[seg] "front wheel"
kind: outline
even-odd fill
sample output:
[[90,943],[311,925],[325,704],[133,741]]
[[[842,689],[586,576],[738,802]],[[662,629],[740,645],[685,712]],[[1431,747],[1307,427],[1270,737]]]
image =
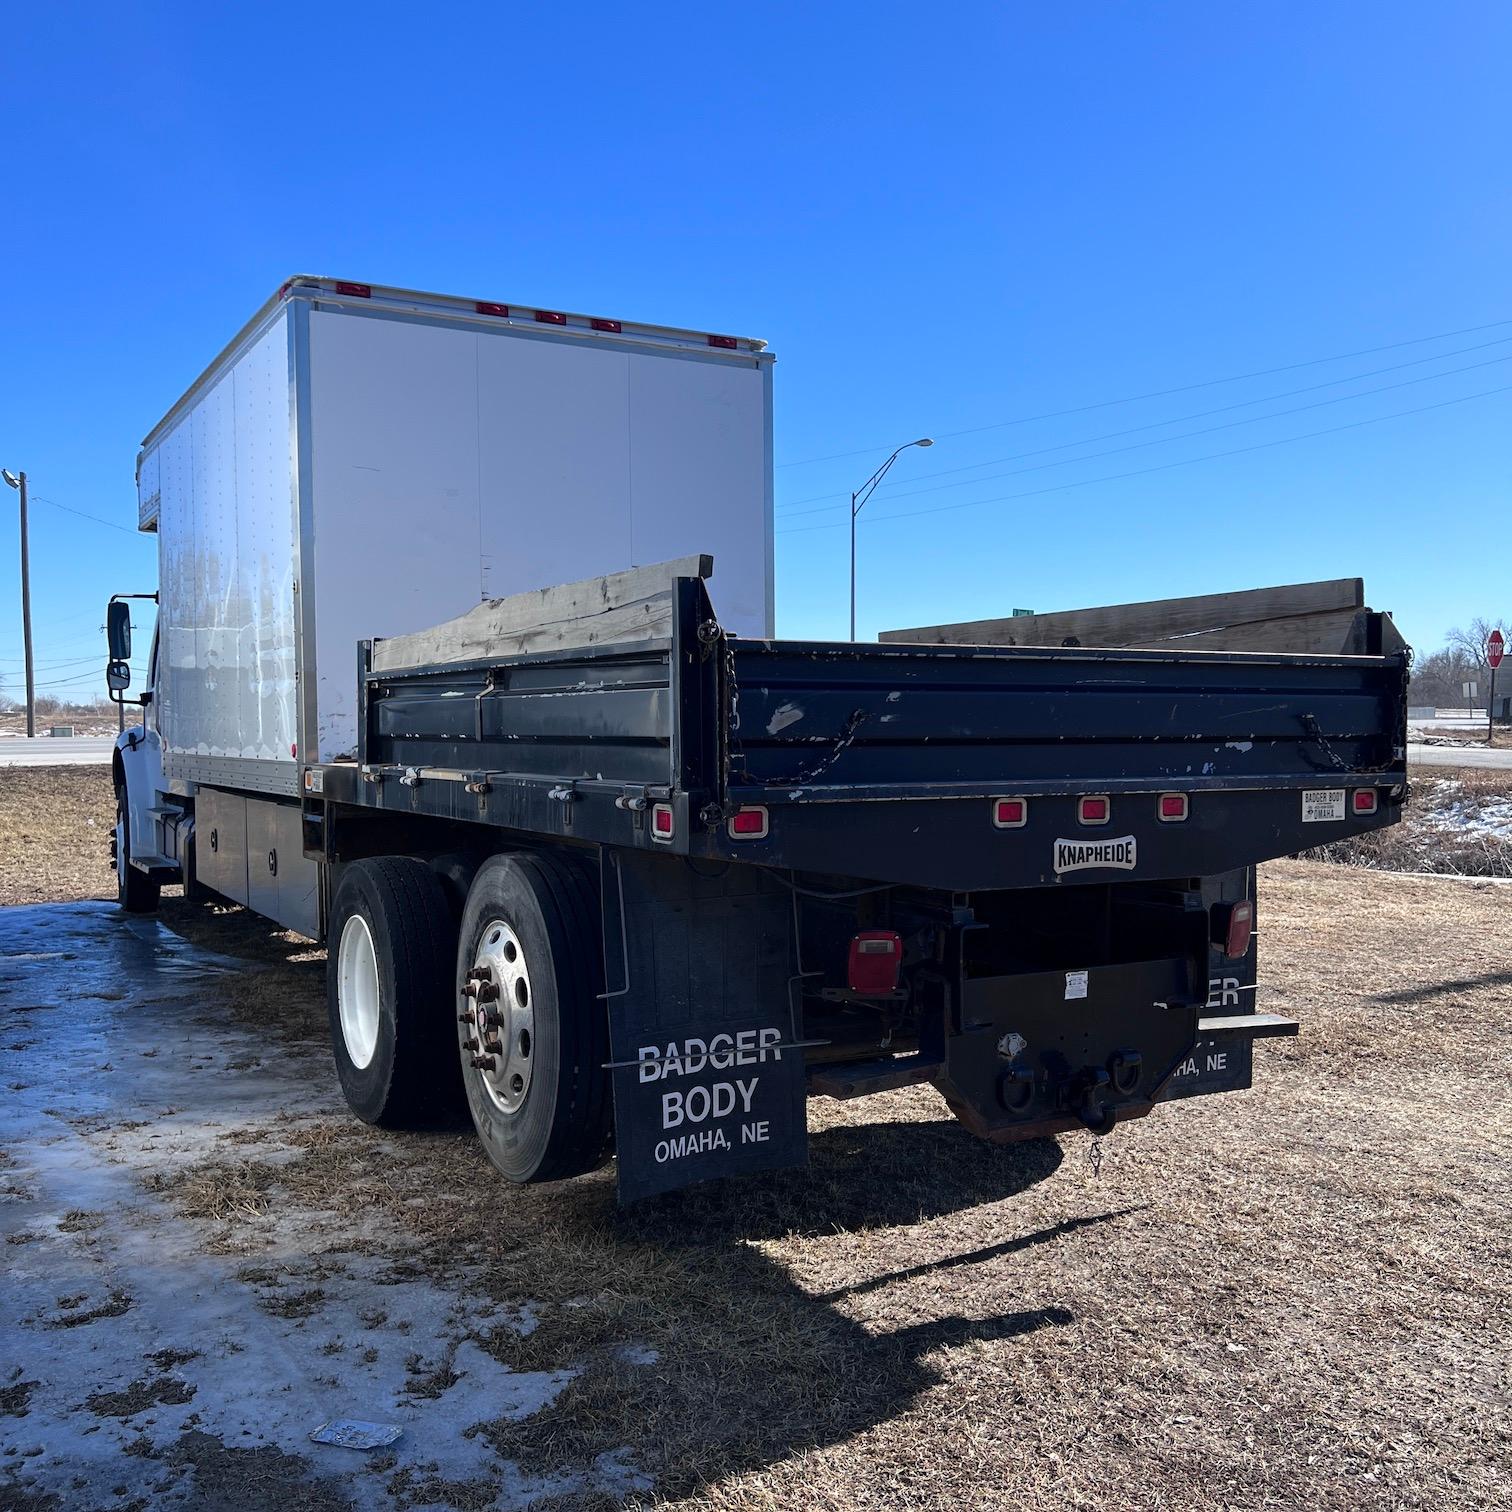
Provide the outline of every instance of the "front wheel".
[[113,844],[118,890],[118,903],[124,911],[131,913],[150,913],[159,906],[160,883],[130,864],[130,821],[126,790],[123,785],[115,788],[116,816]]
[[470,888],[462,922],[456,966],[460,1053],[468,1102],[477,1132],[493,1164],[510,1180],[521,1183],[563,1179],[597,1168],[607,1155],[610,1123],[607,1014],[602,997],[602,949],[597,906],[590,878],[582,868],[552,855],[524,854],[491,858],[478,872]]

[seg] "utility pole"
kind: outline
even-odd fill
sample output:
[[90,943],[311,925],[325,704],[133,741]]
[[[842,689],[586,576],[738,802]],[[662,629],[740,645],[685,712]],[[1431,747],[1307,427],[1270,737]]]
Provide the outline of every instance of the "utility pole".
[[27,473],[13,474],[8,470],[0,470],[4,482],[19,491],[20,549],[21,581],[26,696],[26,733],[29,739],[35,736],[35,696],[29,577],[28,509]]

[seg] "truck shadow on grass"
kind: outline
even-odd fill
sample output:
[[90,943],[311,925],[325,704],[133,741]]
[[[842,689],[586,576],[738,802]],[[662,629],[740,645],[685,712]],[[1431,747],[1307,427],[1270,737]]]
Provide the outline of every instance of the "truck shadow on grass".
[[[654,1477],[659,1497],[694,1495],[731,1477],[766,1470],[884,1428],[945,1381],[942,1353],[959,1348],[1009,1349],[1028,1334],[1076,1321],[1066,1307],[1027,1298],[1011,1272],[1013,1255],[1124,1214],[1103,1212],[1001,1239],[1003,1216],[982,1207],[1018,1196],[1056,1172],[1062,1152],[1048,1139],[1005,1149],[982,1146],[952,1121],[833,1125],[814,1133],[810,1170],[695,1188],[617,1212],[603,1179],[512,1195],[503,1205],[550,1212],[556,1241],[582,1257],[596,1254],[599,1290],[543,1308],[540,1327],[525,1339],[489,1340],[504,1358],[522,1368],[581,1367],[581,1372],[549,1412],[481,1429],[489,1444],[528,1473],[584,1471],[600,1456],[628,1445],[632,1462]],[[614,1352],[627,1346],[656,1352],[649,1370],[613,1368]],[[960,1212],[959,1231],[919,1233],[910,1226]],[[601,1496],[564,1500],[564,1506],[621,1504]]]

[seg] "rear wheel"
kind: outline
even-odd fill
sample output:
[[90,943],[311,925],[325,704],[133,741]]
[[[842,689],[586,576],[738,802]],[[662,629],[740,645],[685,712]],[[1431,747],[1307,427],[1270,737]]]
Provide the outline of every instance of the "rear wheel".
[[116,806],[116,819],[113,843],[118,889],[118,902],[124,911],[132,913],[146,913],[154,911],[159,903],[160,883],[130,864],[130,821],[126,790],[122,785],[115,788]]
[[452,1042],[455,917],[441,882],[425,864],[402,856],[358,861],[346,869],[333,901],[328,931],[327,998],[333,1053],[342,1090],[351,1109],[366,1122],[392,1128],[430,1126],[461,1114],[461,1081]]
[[601,942],[595,892],[587,872],[570,862],[550,855],[518,855],[491,858],[474,877],[463,916],[455,973],[459,1016],[459,1046],[468,1103],[477,1131],[492,1162],[510,1180],[521,1183],[562,1179],[597,1168],[608,1153],[610,1120],[607,1017],[602,992]]

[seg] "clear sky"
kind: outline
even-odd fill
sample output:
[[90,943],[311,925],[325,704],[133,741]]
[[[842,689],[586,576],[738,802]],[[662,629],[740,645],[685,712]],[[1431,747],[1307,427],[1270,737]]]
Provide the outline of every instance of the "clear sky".
[[[198,371],[287,274],[308,271],[764,337],[776,351],[779,634],[845,635],[847,494],[900,442],[931,433],[934,449],[906,453],[862,516],[860,630],[1355,574],[1425,651],[1457,620],[1512,613],[1512,183],[1512,8],[1499,2],[1202,4],[527,6],[29,5],[7,15],[0,167],[6,212],[0,255],[0,465],[29,470],[33,491],[32,574],[40,683],[93,692],[108,593],[155,587],[155,550],[133,531],[136,444]],[[0,489],[0,672],[6,693],[21,691],[15,494]]]

